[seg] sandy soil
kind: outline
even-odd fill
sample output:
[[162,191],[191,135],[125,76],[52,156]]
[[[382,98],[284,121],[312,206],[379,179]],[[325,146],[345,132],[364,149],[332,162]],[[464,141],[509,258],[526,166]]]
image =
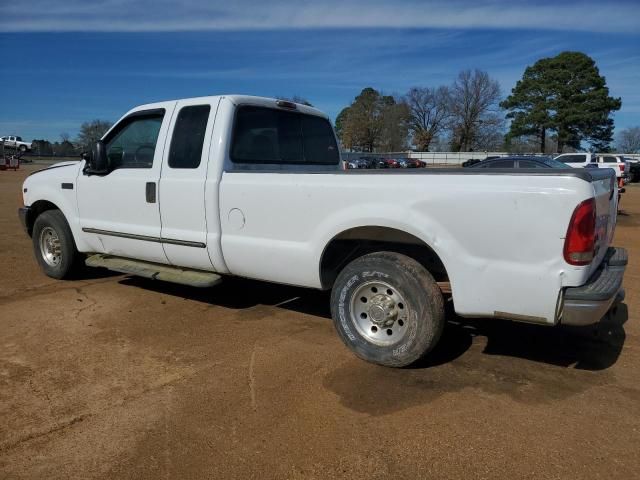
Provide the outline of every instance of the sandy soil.
[[0,478],[86,479],[99,478],[199,479],[208,478],[337,478],[616,478],[640,478],[640,333],[638,309],[640,302],[640,185],[628,186],[616,234],[616,244],[628,248],[631,260],[625,278],[627,298],[612,321],[597,331],[538,327],[491,320],[463,321],[452,316],[437,351],[415,368],[394,371],[358,361],[339,341],[329,319],[327,294],[242,280],[226,280],[221,286],[205,291],[96,272],[76,281],[54,281],[41,274],[17,218],[21,181],[32,167],[16,172],[0,173]]

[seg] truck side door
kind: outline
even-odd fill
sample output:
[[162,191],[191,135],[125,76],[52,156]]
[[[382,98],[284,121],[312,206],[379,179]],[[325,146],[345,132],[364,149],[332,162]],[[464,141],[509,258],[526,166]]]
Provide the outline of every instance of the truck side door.
[[212,134],[219,99],[214,97],[209,100],[205,99],[178,100],[169,131],[171,132],[164,157],[159,190],[160,199],[161,235],[166,256],[171,264],[205,270],[216,270],[209,256],[207,246],[207,229],[219,231],[218,223],[208,225],[206,221],[206,211],[210,206],[209,197],[217,199],[217,181],[213,188],[207,190],[207,173]]
[[80,226],[93,250],[97,252],[161,263],[167,263],[160,236],[161,232],[160,215],[157,193],[165,140],[176,102],[163,102],[143,110],[134,112],[124,117],[103,137],[111,170],[105,175],[89,175],[82,171],[77,178],[77,200]]

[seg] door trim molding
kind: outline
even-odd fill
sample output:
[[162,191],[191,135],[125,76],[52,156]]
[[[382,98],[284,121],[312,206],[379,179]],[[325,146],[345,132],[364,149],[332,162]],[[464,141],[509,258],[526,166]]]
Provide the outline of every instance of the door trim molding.
[[157,243],[191,247],[198,248],[206,248],[206,244],[201,242],[197,242],[182,240],[148,236],[128,233],[111,231],[92,228],[83,227],[82,231],[86,233],[91,233],[99,235],[113,236],[123,238]]

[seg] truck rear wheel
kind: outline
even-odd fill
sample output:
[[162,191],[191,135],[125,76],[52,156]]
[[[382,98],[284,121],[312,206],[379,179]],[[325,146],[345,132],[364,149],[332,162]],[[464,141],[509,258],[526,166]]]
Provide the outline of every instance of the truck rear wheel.
[[35,220],[32,235],[34,253],[41,268],[47,276],[58,279],[68,278],[76,269],[79,263],[80,255],[76,248],[71,230],[62,212],[58,210],[48,210],[39,215]]
[[410,365],[430,351],[437,343],[441,335],[445,321],[443,296],[431,274],[420,264],[412,258],[393,252],[376,252],[361,257],[351,262],[340,272],[332,290],[331,307],[334,325],[343,342],[361,359],[384,366],[399,367]]

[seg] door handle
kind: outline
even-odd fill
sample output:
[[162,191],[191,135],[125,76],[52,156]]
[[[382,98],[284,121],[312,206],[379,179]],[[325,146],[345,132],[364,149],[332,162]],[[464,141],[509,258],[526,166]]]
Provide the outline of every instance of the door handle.
[[147,182],[146,184],[146,188],[145,192],[146,196],[146,202],[149,203],[156,203],[156,183],[154,182]]

